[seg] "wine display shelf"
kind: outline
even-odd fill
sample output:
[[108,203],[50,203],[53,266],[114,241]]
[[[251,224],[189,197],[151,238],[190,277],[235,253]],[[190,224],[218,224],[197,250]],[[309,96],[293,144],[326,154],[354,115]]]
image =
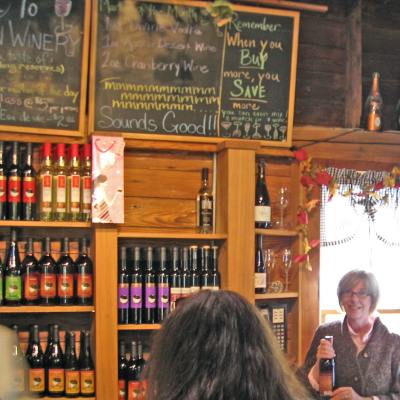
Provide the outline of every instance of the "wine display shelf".
[[10,314],[25,313],[66,313],[87,312],[95,312],[95,306],[80,306],[76,305],[70,306],[54,306],[39,305],[35,306],[0,306],[0,314],[6,313]]
[[278,293],[274,293],[256,294],[255,296],[255,300],[265,300],[284,299],[295,299],[299,297],[299,296],[298,292],[280,292]]
[[189,233],[181,232],[171,232],[159,231],[155,232],[143,231],[134,231],[127,228],[119,228],[118,233],[118,238],[125,238],[148,239],[179,239],[202,240],[225,240],[228,236],[225,234],[204,234],[193,232],[187,232]]
[[283,229],[255,229],[255,233],[261,235],[278,237],[276,236],[283,237],[297,237],[299,233],[295,230]]
[[[96,398],[94,397],[78,397],[74,399],[77,400],[96,400]],[[64,397],[59,397],[56,399],[61,400],[70,400],[70,398]],[[51,400],[55,398],[53,397],[48,397],[46,396],[41,399],[47,400]]]
[[137,331],[142,330],[140,331],[151,330],[157,330],[161,328],[161,324],[121,324],[119,325],[118,326],[118,330],[121,331]]
[[22,221],[4,220],[0,220],[0,227],[20,227],[27,228],[31,227],[44,228],[89,228],[92,226],[91,222],[86,222],[64,221]]

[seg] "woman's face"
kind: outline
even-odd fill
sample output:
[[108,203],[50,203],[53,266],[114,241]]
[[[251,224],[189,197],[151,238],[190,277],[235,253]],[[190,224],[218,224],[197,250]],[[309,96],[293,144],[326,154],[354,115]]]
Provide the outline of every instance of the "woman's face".
[[344,309],[349,320],[358,323],[363,323],[368,321],[369,316],[371,312],[371,297],[368,292],[363,281],[360,281],[350,290],[342,294],[342,305]]

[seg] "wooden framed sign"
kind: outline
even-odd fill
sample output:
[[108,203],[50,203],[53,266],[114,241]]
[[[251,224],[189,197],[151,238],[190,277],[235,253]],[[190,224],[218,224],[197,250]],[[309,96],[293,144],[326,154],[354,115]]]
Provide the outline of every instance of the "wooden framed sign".
[[269,145],[290,146],[292,134],[299,23],[299,12],[233,5],[232,20],[219,28],[210,14],[207,3],[186,1],[169,1],[95,0],[94,9],[91,86],[91,97],[89,121],[91,133],[116,132],[152,135],[173,135],[220,140],[227,138],[266,140]]
[[90,26],[90,0],[5,0],[0,3],[0,131],[77,136],[82,136],[84,132],[86,98],[89,32]]

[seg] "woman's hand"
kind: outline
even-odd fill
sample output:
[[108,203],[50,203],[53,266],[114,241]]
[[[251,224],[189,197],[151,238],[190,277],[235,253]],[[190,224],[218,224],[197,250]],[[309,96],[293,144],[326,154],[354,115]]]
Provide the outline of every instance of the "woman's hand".
[[371,397],[363,397],[357,394],[352,387],[341,387],[335,390],[334,390],[332,395],[331,400],[358,400],[371,399]]
[[327,358],[334,358],[336,354],[335,353],[332,343],[328,340],[324,339],[321,339],[320,343],[317,349],[316,357],[319,362],[320,359]]

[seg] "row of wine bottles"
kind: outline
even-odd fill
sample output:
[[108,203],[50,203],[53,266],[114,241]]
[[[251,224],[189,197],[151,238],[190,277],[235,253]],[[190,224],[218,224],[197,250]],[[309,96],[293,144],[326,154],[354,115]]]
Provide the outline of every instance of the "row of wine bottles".
[[159,265],[156,265],[153,255],[154,249],[150,246],[146,248],[146,263],[144,271],[141,264],[141,247],[134,247],[132,263],[128,267],[127,258],[127,249],[124,245],[119,248],[118,310],[118,323],[123,324],[129,324],[154,323],[163,321],[169,312],[175,308],[177,301],[202,289],[218,290],[220,286],[220,275],[218,269],[218,246],[200,246],[180,247],[175,246],[171,248],[172,258],[167,256],[167,247],[163,246],[156,249],[159,254]]
[[26,255],[21,263],[20,258],[16,231],[12,230],[6,254],[4,265],[0,262],[0,304],[11,306],[40,304],[45,305],[69,305],[73,304],[86,305],[93,303],[93,264],[87,252],[87,242],[85,237],[80,240],[80,254],[74,263],[69,253],[69,240],[66,236],[62,242],[61,254],[57,262],[52,258],[50,247],[50,237],[45,237],[43,245],[43,255],[38,261],[34,255],[32,238],[28,238],[26,244]]
[[143,350],[141,342],[132,341],[130,344],[130,352],[126,352],[126,345],[124,341],[119,341],[118,382],[119,389],[118,392],[118,400],[144,400],[146,397],[146,381],[141,379],[141,375],[145,365],[145,361],[143,357]]
[[[77,357],[75,331],[69,331],[65,332],[65,346],[63,351],[60,341],[59,324],[49,325],[46,349],[44,353],[40,341],[38,325],[31,325],[29,331],[29,340],[28,347],[24,356],[17,339],[12,350],[13,373],[15,374],[15,384],[9,398],[15,399],[28,394],[37,397],[47,395],[51,397],[59,397],[65,394],[68,397],[92,397],[95,393],[95,370],[90,348],[90,332],[85,330],[80,332],[80,348],[79,357]],[[24,358],[26,358],[29,370],[26,371]],[[13,328],[18,335],[18,327],[14,324]]]
[[67,162],[66,153],[66,147],[65,143],[57,143],[53,148],[51,143],[43,143],[41,150],[41,167],[37,173],[32,163],[33,147],[31,143],[26,143],[24,161],[20,161],[19,142],[12,142],[9,160],[6,160],[5,143],[0,141],[0,220],[24,220],[63,221],[67,220],[74,221],[90,221],[91,215],[92,182],[91,173],[91,144],[83,144],[80,150],[79,144],[70,144],[68,149],[69,157]]

